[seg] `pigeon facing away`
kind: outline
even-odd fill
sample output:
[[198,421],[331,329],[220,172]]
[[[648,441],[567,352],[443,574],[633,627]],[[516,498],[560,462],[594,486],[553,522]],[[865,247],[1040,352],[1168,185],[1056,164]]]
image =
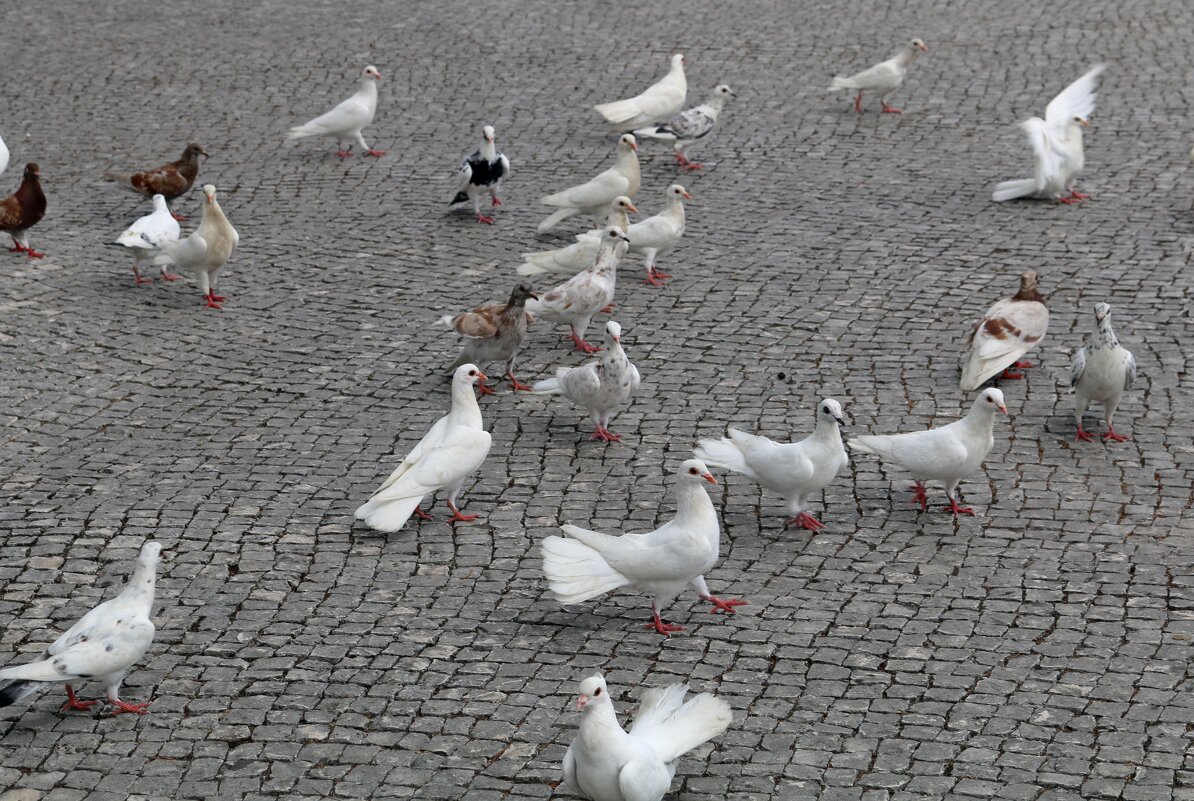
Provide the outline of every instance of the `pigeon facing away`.
[[637,144],[633,135],[625,134],[620,137],[614,166],[606,170],[588,182],[545,197],[542,203],[559,208],[539,224],[538,233],[544,233],[562,221],[578,214],[585,214],[596,217],[606,214],[610,204],[620,195],[634,198],[642,181],[637,154]]
[[[517,268],[518,275],[531,276],[552,272],[577,273],[593,264],[600,247],[600,235],[593,237],[593,232],[586,232],[577,236],[574,243],[563,248],[535,253],[526,253],[522,255],[524,263]],[[625,233],[630,227],[628,214],[639,212],[627,196],[618,196],[611,204],[605,222],[605,226],[614,226]]]
[[471,200],[478,221],[485,224],[494,224],[494,218],[483,215],[480,210],[480,200],[484,193],[488,193],[495,208],[502,204],[497,194],[502,179],[510,174],[510,163],[506,156],[496,151],[495,142],[495,132],[492,126],[483,127],[483,140],[481,148],[463,161],[458,172],[457,192],[449,206]]
[[696,170],[704,168],[704,164],[691,161],[686,157],[685,150],[696,142],[710,138],[728,99],[737,96],[727,84],[720,84],[714,88],[705,103],[678,113],[658,125],[636,129],[633,133],[639,140],[650,139],[660,141],[673,142],[676,158],[680,168],[688,170]]
[[560,526],[566,537],[550,536],[542,542],[543,566],[552,596],[563,605],[577,604],[626,585],[652,596],[653,621],[645,626],[665,636],[685,628],[663,622],[660,615],[686,586],[693,585],[703,600],[714,604],[713,612],[722,611],[731,614],[746,601],[722,599],[709,593],[704,576],[719,561],[720,531],[717,513],[704,488],[705,483],[717,484],[702,461],[691,459],[681,464],[677,473],[677,507],[675,517],[660,528],[648,533],[613,536],[568,525]]
[[688,686],[680,684],[647,690],[628,733],[619,724],[603,675],[595,675],[581,682],[575,709],[582,714],[579,730],[564,757],[562,787],[591,801],[660,801],[668,791],[680,757],[724,732],[733,721],[732,710],[726,702],[706,692],[685,700]]
[[966,344],[969,349],[963,365],[960,387],[967,392],[976,390],[991,378],[1016,379],[1023,378],[1023,373],[1009,372],[1012,367],[1027,368],[1033,365],[1021,358],[1038,345],[1045,335],[1049,319],[1049,311],[1037,289],[1037,272],[1029,271],[1021,275],[1019,291],[1012,298],[996,302],[972,328],[967,337]]
[[833,79],[828,91],[857,90],[854,106],[856,112],[862,113],[861,103],[864,90],[880,92],[880,100],[883,113],[900,114],[901,110],[888,105],[887,98],[903,83],[908,67],[921,52],[928,52],[928,46],[918,37],[905,45],[891,58],[866,70],[849,77],[837,76]]
[[621,442],[622,436],[608,429],[612,415],[632,397],[640,385],[640,376],[636,367],[630,362],[621,345],[621,325],[611,320],[606,323],[606,347],[602,360],[573,368],[560,368],[555,377],[536,382],[533,388],[536,393],[562,395],[589,412],[595,426],[589,441]]
[[[161,251],[166,242],[176,242],[180,236],[180,227],[170,210],[163,195],[157,193],[152,199],[154,208],[153,212],[136,220],[115,242],[129,249],[133,252],[133,267],[136,285],[151,283],[153,279],[143,277],[140,272],[141,261],[149,254]],[[169,273],[165,264],[160,265],[162,280],[167,281],[179,280],[179,276]]]
[[203,187],[205,198],[200,227],[189,236],[179,241],[164,242],[162,246],[164,262],[174,264],[195,273],[204,296],[206,308],[221,309],[220,304],[227,299],[214,293],[218,273],[228,261],[239,241],[239,235],[230,223],[216,200],[216,187],[209,184]]
[[1119,344],[1111,325],[1110,315],[1111,307],[1104,302],[1095,305],[1096,327],[1084,346],[1074,356],[1071,369],[1071,384],[1075,391],[1077,435],[1076,440],[1093,441],[1093,435],[1083,429],[1082,418],[1089,403],[1093,401],[1103,404],[1107,431],[1101,436],[1105,440],[1121,442],[1129,438],[1114,431],[1112,419],[1124,391],[1131,389],[1136,377],[1136,364],[1133,354]]
[[766,437],[729,429],[729,437],[718,440],[702,439],[693,454],[711,466],[724,468],[749,477],[768,489],[783,495],[790,516],[785,525],[797,525],[814,532],[825,528],[824,524],[806,512],[808,496],[827,487],[848,462],[839,427],[844,425],[841,405],[835,399],[825,399],[818,405],[815,429],[811,435],[795,443],[776,443]]
[[[518,382],[513,372],[515,360],[525,338],[528,324],[532,319],[525,309],[526,301],[538,299],[528,285],[523,282],[514,288],[507,303],[478,307],[469,312],[441,317],[440,323],[448,325],[464,339],[464,346],[460,354],[447,370],[452,373],[466,363],[485,363],[500,360],[506,361],[505,377],[509,379],[513,391],[530,391],[531,387]],[[496,392],[482,381],[477,386],[482,396]]]
[[46,199],[41,187],[39,166],[35,163],[30,163],[25,166],[22,183],[15,193],[0,201],[0,231],[8,233],[13,240],[15,246],[9,251],[26,253],[29,258],[42,258],[44,254],[29,247],[28,230],[42,219],[46,210]]
[[447,504],[452,514],[447,522],[473,522],[478,515],[463,515],[455,504],[466,479],[481,467],[490,449],[492,436],[484,430],[481,413],[472,386],[488,377],[473,364],[466,364],[457,368],[453,378],[451,408],[448,414],[438,420],[368,501],[355,511],[355,517],[376,531],[395,532],[402,528],[413,513],[425,520],[433,519],[418,506],[424,497],[442,490],[447,492]]
[[[376,67],[369,65],[362,70],[356,93],[336,106],[330,111],[302,125],[293,127],[288,132],[288,139],[299,139],[314,136],[324,136],[336,139],[338,148],[336,155],[343,158],[352,156],[352,140],[357,143],[366,155],[377,157],[384,155],[386,151],[376,150],[369,147],[362,134],[363,129],[372,123],[376,112],[378,97],[377,83],[382,78]],[[349,144],[347,150],[340,148],[340,144],[347,140]]]
[[682,54],[677,53],[671,57],[670,69],[666,76],[635,97],[597,105],[592,107],[610,123],[615,131],[629,131],[641,126],[650,125],[670,118],[682,108],[687,95],[687,84],[684,69],[686,61]]
[[550,321],[569,325],[573,342],[578,350],[588,353],[597,352],[598,348],[583,339],[593,315],[610,307],[614,300],[618,262],[625,253],[629,241],[626,235],[615,227],[610,226],[602,229],[602,239],[595,264],[534,300],[528,301],[527,310],[532,314]]
[[1034,153],[1035,171],[1034,178],[1005,181],[998,184],[993,193],[994,201],[1004,201],[1025,197],[1049,198],[1065,204],[1074,204],[1090,197],[1074,190],[1073,185],[1084,166],[1083,128],[1089,126],[1088,118],[1094,112],[1098,77],[1105,69],[1105,65],[1097,65],[1064,89],[1046,106],[1045,119],[1033,117],[1019,124],[1027,136]]
[[147,542],[142,546],[131,577],[121,593],[91,610],[48,647],[46,658],[41,661],[0,669],[0,681],[9,682],[0,688],[0,707],[9,706],[44,689],[47,684],[65,683],[68,700],[61,708],[88,711],[98,700],[81,700],[75,696],[73,684],[87,680],[95,680],[105,685],[107,701],[116,708],[115,714],[126,712],[146,714],[149,703],[129,703],[119,699],[119,690],[126,673],[148,650],[154,638],[155,628],[150,618],[154,598],[156,573],[161,547],[158,542]]
[[927,509],[927,498],[923,481],[938,480],[944,485],[950,504],[944,508],[956,515],[975,515],[972,508],[958,506],[954,491],[961,479],[978,470],[994,445],[993,428],[995,410],[1007,414],[1002,391],[989,387],[979,395],[968,414],[960,420],[939,428],[893,435],[867,435],[850,438],[847,443],[852,449],[873,454],[896,463],[912,474],[915,484],[914,502],[919,503],[923,512]]
[[[104,173],[106,179],[147,197],[160,194],[168,201],[174,200],[189,191],[197,177],[199,169],[199,156],[207,157],[209,153],[198,143],[189,143],[179,159],[149,170],[129,175],[111,172]],[[175,216],[176,220],[186,219],[182,216]]]

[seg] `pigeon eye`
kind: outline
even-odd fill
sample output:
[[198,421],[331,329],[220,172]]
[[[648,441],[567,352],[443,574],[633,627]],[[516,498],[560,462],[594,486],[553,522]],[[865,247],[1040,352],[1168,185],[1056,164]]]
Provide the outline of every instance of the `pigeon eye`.
[[594,697],[600,696],[602,691],[601,688],[597,688],[594,693],[593,692]]
[[476,371],[470,370],[469,374],[467,374],[471,377],[475,377],[476,375]]
[[695,468],[690,468],[689,473],[692,475],[697,475],[698,473],[697,469],[694,467]]

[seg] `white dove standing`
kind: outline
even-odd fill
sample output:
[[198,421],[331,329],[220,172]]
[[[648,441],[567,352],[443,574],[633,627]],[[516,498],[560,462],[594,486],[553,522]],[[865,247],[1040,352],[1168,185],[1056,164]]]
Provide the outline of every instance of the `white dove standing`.
[[65,683],[68,700],[61,708],[87,711],[99,701],[78,699],[72,685],[81,681],[96,681],[105,685],[107,701],[116,708],[115,715],[124,712],[146,714],[149,703],[129,703],[119,699],[119,689],[127,672],[148,650],[154,639],[155,627],[150,618],[154,599],[156,574],[161,548],[158,542],[147,542],[142,546],[131,577],[121,593],[91,610],[49,646],[47,658],[42,661],[0,669],[0,681],[9,682],[0,689],[0,708],[14,704],[54,683]]
[[693,144],[710,138],[728,99],[737,96],[727,84],[720,84],[713,89],[705,103],[678,113],[658,125],[637,129],[633,132],[638,139],[650,139],[661,141],[672,142],[679,167],[688,170],[703,169],[705,165],[688,159],[684,151]]
[[[165,243],[178,241],[180,234],[180,226],[169,208],[164,196],[156,193],[152,199],[154,210],[151,214],[138,218],[115,242],[129,249],[133,252],[133,268],[136,284],[152,283],[153,279],[141,277],[140,269],[141,263],[149,254],[161,251]],[[168,273],[165,263],[160,265],[162,280],[169,281],[179,280],[179,276]]]
[[993,428],[995,411],[1007,414],[1002,391],[989,387],[979,395],[968,414],[960,420],[942,427],[923,431],[890,435],[866,435],[849,438],[847,443],[852,449],[873,454],[894,462],[912,474],[915,482],[914,502],[919,503],[923,512],[927,509],[927,497],[923,481],[936,479],[944,485],[950,504],[944,508],[956,515],[975,515],[972,508],[958,506],[954,491],[961,479],[978,470],[994,445]]
[[474,364],[466,364],[457,368],[453,376],[451,408],[448,414],[438,420],[368,501],[355,510],[355,517],[371,528],[384,532],[395,532],[402,528],[413,513],[429,521],[431,516],[418,507],[424,496],[443,490],[447,493],[447,504],[452,515],[447,522],[473,522],[478,515],[463,515],[455,504],[466,479],[481,467],[490,449],[492,436],[484,430],[480,409],[473,391],[474,384],[487,378]]
[[[626,232],[629,242],[629,251],[642,254],[646,271],[645,283],[654,286],[663,286],[671,275],[656,270],[657,255],[675,246],[683,236],[685,225],[684,200],[692,200],[692,195],[680,184],[672,184],[665,192],[665,207],[661,212],[631,225]],[[595,232],[589,232],[581,237],[600,236]]]
[[839,431],[844,424],[841,405],[835,399],[824,399],[818,406],[814,433],[795,443],[777,443],[765,437],[729,428],[729,437],[718,440],[701,439],[693,454],[711,466],[724,468],[751,478],[766,488],[784,496],[789,516],[786,525],[797,525],[814,532],[826,526],[807,512],[808,496],[827,487],[849,461]]
[[1121,442],[1129,438],[1115,432],[1112,420],[1124,391],[1131,389],[1136,377],[1137,368],[1133,354],[1119,344],[1111,325],[1109,303],[1099,303],[1094,307],[1096,326],[1086,343],[1074,356],[1071,368],[1071,384],[1075,392],[1075,416],[1077,427],[1076,440],[1093,441],[1093,435],[1083,429],[1082,418],[1089,403],[1093,401],[1103,404],[1107,431],[1102,435],[1102,439]]
[[526,310],[533,315],[551,321],[569,325],[571,338],[577,349],[587,353],[593,353],[600,349],[584,340],[584,335],[593,316],[614,302],[618,262],[625,253],[629,241],[626,235],[614,226],[602,228],[602,239],[596,261],[592,266],[534,300],[528,300]]
[[1073,204],[1090,197],[1074,190],[1073,183],[1084,167],[1084,152],[1082,128],[1089,126],[1088,118],[1094,112],[1098,77],[1105,70],[1105,65],[1097,65],[1064,89],[1046,106],[1045,119],[1033,117],[1020,123],[1033,150],[1035,166],[1034,178],[1005,181],[998,184],[993,193],[994,201],[1004,201],[1025,197],[1033,197],[1053,199],[1065,204]]
[[[373,122],[378,102],[377,82],[382,78],[376,67],[369,65],[362,70],[356,93],[336,106],[330,111],[302,125],[290,128],[288,139],[299,139],[314,136],[333,137],[337,142],[338,149],[336,155],[342,158],[352,156],[352,139],[358,144],[366,155],[377,157],[384,155],[386,151],[371,149],[363,138],[362,130]],[[340,143],[347,140],[349,145],[347,150],[340,148]]]
[[608,429],[612,415],[632,397],[640,385],[639,371],[629,360],[621,344],[621,325],[611,320],[606,323],[606,348],[601,360],[573,368],[560,368],[555,377],[535,382],[533,391],[540,394],[560,394],[589,412],[595,427],[589,441],[621,442],[622,436]]
[[828,91],[857,90],[854,106],[856,112],[862,113],[861,103],[864,90],[880,92],[880,100],[883,113],[900,114],[901,110],[889,105],[886,99],[902,85],[909,65],[916,59],[921,52],[928,52],[928,47],[921,39],[915,38],[905,45],[891,58],[850,77],[834,76]]
[[190,236],[178,241],[163,242],[161,260],[192,271],[197,277],[207,308],[221,309],[220,304],[227,298],[215,294],[217,275],[230,258],[239,241],[239,236],[226,217],[216,199],[216,187],[209,184],[203,187],[205,199],[200,226]]
[[714,605],[713,612],[724,611],[730,614],[746,601],[721,599],[710,592],[703,576],[719,561],[720,533],[718,516],[705,489],[705,482],[717,484],[702,461],[691,459],[682,463],[677,472],[677,506],[675,518],[650,533],[613,536],[568,525],[560,526],[565,537],[548,537],[542,542],[543,567],[552,595],[563,605],[577,604],[626,585],[652,596],[652,622],[645,627],[664,635],[684,630],[682,626],[664,623],[660,615],[686,586],[693,585],[702,599]]
[[[592,236],[593,232],[576,235],[576,242],[563,248],[535,253],[526,253],[522,255],[524,263],[517,268],[518,275],[533,276],[552,272],[577,273],[593,264],[600,248],[601,235]],[[605,222],[605,226],[614,226],[625,233],[630,228],[629,213],[637,213],[638,210],[627,196],[618,196],[611,204]]]
[[633,199],[641,185],[641,176],[637,153],[637,144],[633,135],[625,134],[620,137],[616,152],[615,164],[588,182],[545,197],[540,202],[559,208],[539,224],[538,232],[543,233],[551,229],[560,222],[578,214],[584,214],[597,217],[606,213],[611,203],[621,194]]
[[502,180],[509,175],[511,167],[507,156],[496,151],[494,127],[486,125],[482,128],[483,140],[479,150],[463,160],[458,171],[457,192],[449,206],[471,200],[478,221],[485,224],[493,224],[496,219],[482,214],[480,210],[481,197],[486,193],[490,195],[492,204],[495,208],[502,204],[497,194]]
[[668,119],[682,109],[687,93],[687,83],[684,69],[686,61],[682,54],[672,55],[669,71],[664,77],[635,97],[596,105],[592,107],[610,123],[615,131],[627,131]]
[[991,378],[1014,379],[1024,378],[1022,373],[1010,372],[1011,367],[1028,368],[1033,365],[1021,358],[1038,345],[1046,334],[1049,318],[1049,311],[1037,288],[1038,274],[1032,270],[1022,274],[1018,294],[994,304],[972,328],[967,337],[968,352],[964,360],[960,385],[961,389],[968,392],[974,391]]
[[564,756],[562,787],[591,801],[660,801],[669,789],[680,757],[724,732],[734,720],[727,702],[705,692],[685,701],[688,686],[680,684],[646,690],[628,733],[620,725],[603,676],[595,675],[581,682],[575,709],[582,714],[579,731]]

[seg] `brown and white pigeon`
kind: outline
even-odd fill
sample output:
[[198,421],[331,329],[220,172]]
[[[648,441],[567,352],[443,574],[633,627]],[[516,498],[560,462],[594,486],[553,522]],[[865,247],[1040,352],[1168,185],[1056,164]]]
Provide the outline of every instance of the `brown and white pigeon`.
[[[530,391],[531,387],[518,381],[513,373],[515,360],[526,336],[527,326],[534,318],[525,310],[526,301],[539,299],[527,284],[521,283],[514,288],[507,303],[478,307],[468,312],[440,317],[439,322],[452,328],[465,340],[460,354],[447,370],[452,374],[458,367],[471,362],[479,364],[500,360],[506,361],[505,377],[509,379],[513,391]],[[496,394],[484,381],[478,383],[478,390],[483,395]]]
[[[198,143],[189,143],[179,159],[162,165],[153,169],[135,173],[130,175],[112,172],[105,172],[105,178],[150,198],[157,194],[163,195],[167,201],[174,200],[189,191],[197,178],[199,170],[199,155],[207,157],[209,153]],[[176,221],[186,218],[175,214]]]
[[1016,379],[1024,378],[1022,373],[1010,372],[1011,367],[1027,368],[1033,365],[1021,358],[1038,345],[1045,335],[1050,314],[1037,288],[1037,272],[1029,271],[1022,274],[1020,288],[1016,295],[994,304],[972,328],[965,341],[969,349],[962,368],[961,389],[968,392],[975,390],[991,378]]
[[45,255],[29,247],[28,230],[42,219],[46,210],[46,199],[41,187],[39,167],[36,163],[28,163],[25,168],[22,183],[15,193],[0,201],[0,230],[9,234],[15,243],[12,252],[23,252],[30,258],[41,258]]

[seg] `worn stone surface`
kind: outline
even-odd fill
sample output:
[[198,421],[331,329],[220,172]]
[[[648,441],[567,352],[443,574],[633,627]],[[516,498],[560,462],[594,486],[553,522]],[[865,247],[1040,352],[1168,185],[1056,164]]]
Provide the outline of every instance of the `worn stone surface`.
[[[115,592],[144,538],[164,543],[155,647],[127,679],[127,698],[154,701],[149,717],[57,712],[58,690],[0,715],[0,788],[22,799],[546,799],[575,725],[576,682],[601,669],[626,713],[646,687],[682,680],[725,697],[736,710],[732,730],[680,761],[674,790],[680,800],[1194,799],[1191,524],[1190,252],[1192,247],[1188,66],[1194,10],[1180,2],[944,3],[822,2],[633,4],[209,2],[189,8],[129,0],[98,4],[21,0],[6,14],[3,135],[14,153],[2,190],[16,186],[24,161],[40,161],[51,210],[31,236],[44,261],[0,253],[0,664],[29,661],[79,614]],[[533,235],[542,195],[595,174],[613,151],[587,106],[637,91],[659,76],[673,47],[688,53],[692,98],[725,80],[739,93],[715,139],[691,153],[712,167],[681,179],[695,195],[687,238],[659,264],[677,277],[662,290],[643,286],[637,262],[623,270],[616,313],[645,390],[614,422],[623,445],[591,444],[581,414],[555,399],[501,394],[482,403],[495,448],[463,499],[478,525],[419,524],[387,537],[354,527],[351,513],[443,409],[455,338],[430,326],[436,315],[507,296],[518,254],[566,240]],[[956,386],[961,334],[1027,267],[1040,271],[1054,317],[1027,381],[1004,383],[1012,417],[1000,421],[989,468],[962,485],[976,519],[915,513],[906,476],[863,456],[814,505],[829,527],[819,534],[783,530],[781,500],[734,475],[713,492],[725,525],[723,561],[707,578],[715,592],[751,601],[727,620],[686,595],[668,613],[688,630],[666,641],[643,630],[645,599],[628,593],[563,610],[544,591],[536,544],[563,520],[601,529],[645,531],[670,516],[670,472],[697,440],[730,424],[785,439],[808,432],[818,398],[838,397],[859,432],[923,427],[952,419],[969,403]],[[193,284],[134,286],[126,252],[104,246],[149,205],[98,180],[103,169],[161,164],[194,138],[211,151],[199,180],[214,182],[243,242],[221,283],[226,310],[204,312]],[[1095,61],[1109,62],[1088,144],[1083,206],[990,202],[993,182],[1030,173],[1026,144],[1012,127]],[[1116,420],[1130,443],[1074,445],[1067,362],[1105,299],[1142,372]],[[285,130],[339,102],[368,62],[384,73],[380,116],[366,136],[385,158],[336,160],[330,142],[284,143]],[[516,168],[493,228],[447,210],[453,170],[489,122]],[[903,116],[852,113],[849,97],[823,94],[831,73],[866,67],[915,34],[931,46],[894,100]],[[521,368],[524,381],[578,360],[551,325],[537,324]],[[645,145],[641,208],[653,213],[676,174],[666,146]],[[177,207],[198,216],[196,190]]]

